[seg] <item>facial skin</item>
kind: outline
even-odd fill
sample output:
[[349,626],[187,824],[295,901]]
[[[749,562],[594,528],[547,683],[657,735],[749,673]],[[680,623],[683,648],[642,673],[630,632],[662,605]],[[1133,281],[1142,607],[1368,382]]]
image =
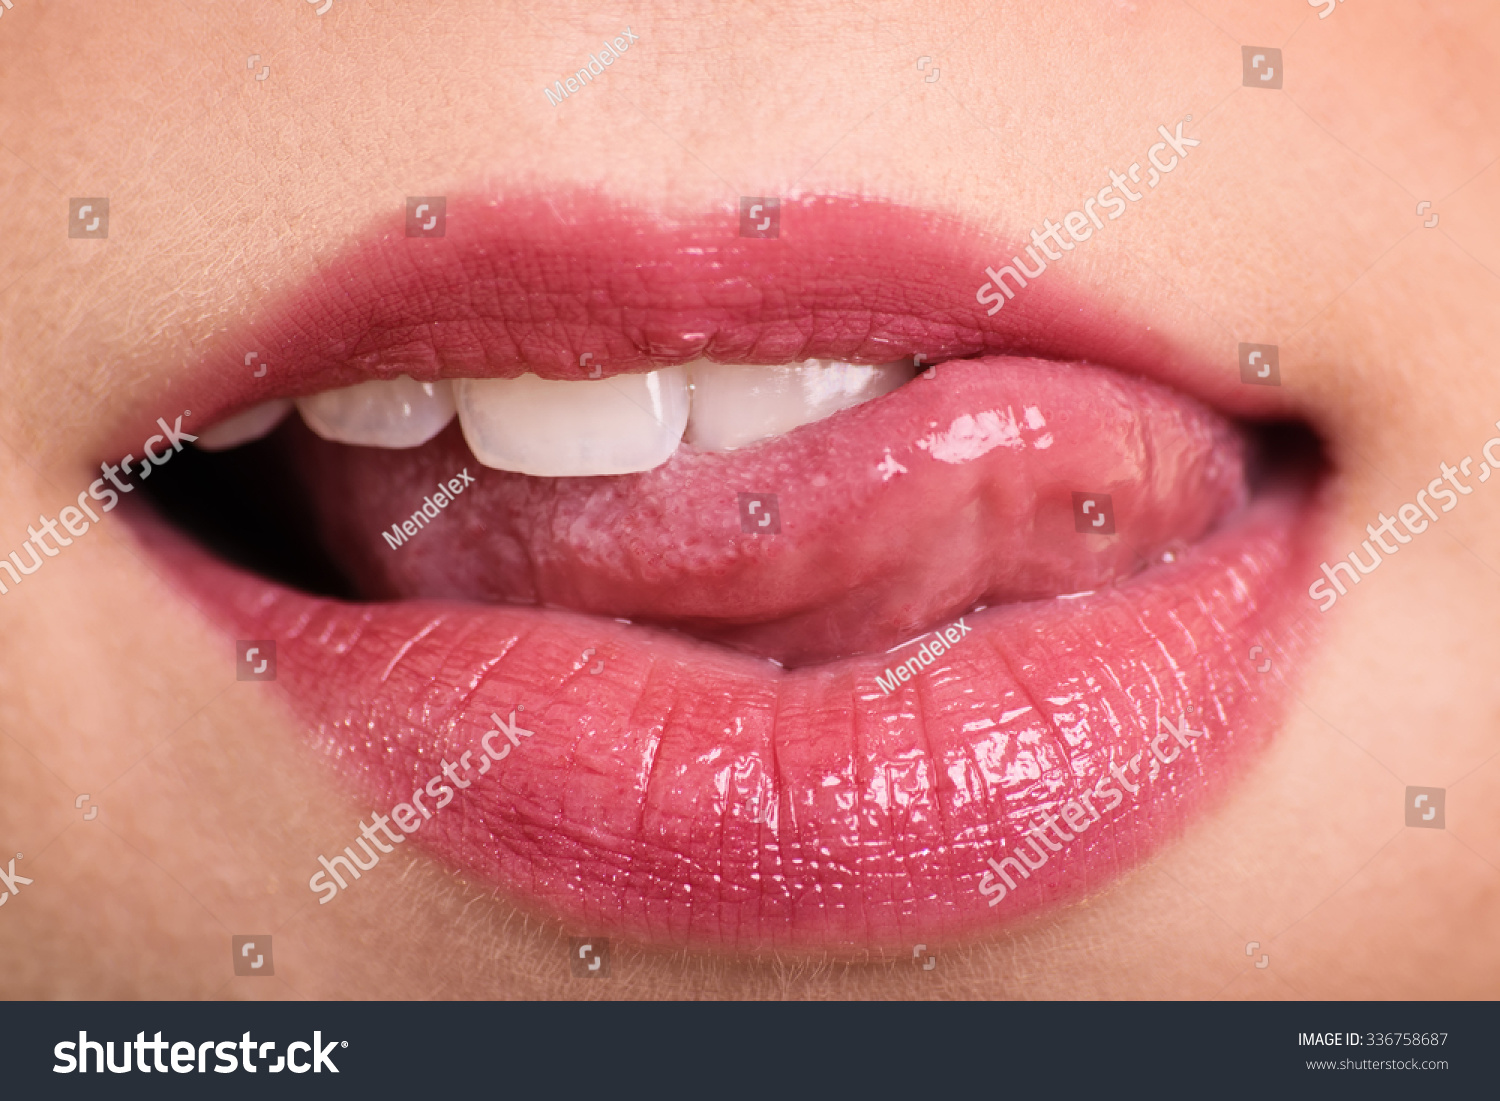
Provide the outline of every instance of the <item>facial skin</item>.
[[[268,685],[237,682],[226,642],[155,570],[117,512],[81,538],[40,531],[57,556],[0,601],[0,853],[30,880],[0,910],[4,997],[493,997],[1462,998],[1500,993],[1500,634],[1500,493],[1450,465],[1478,453],[1500,417],[1500,96],[1495,83],[1500,13],[1486,4],[1339,5],[1326,20],[1303,2],[890,3],[879,6],[647,3],[601,15],[596,5],[393,4],[273,5],[15,4],[0,25],[0,553],[17,547],[96,478],[117,441],[147,439],[167,389],[237,317],[304,279],[409,195],[590,185],[642,208],[692,211],[732,207],[740,194],[860,193],[954,214],[1015,238],[1072,208],[1185,115],[1201,144],[1158,190],[1081,247],[1055,231],[1045,236],[1068,280],[1140,317],[1233,378],[1238,341],[1278,344],[1284,402],[1324,437],[1335,472],[1324,558],[1347,555],[1393,511],[1438,477],[1468,488],[1455,508],[1321,615],[1323,638],[1306,667],[1267,672],[1294,680],[1298,698],[1277,740],[1223,802],[1154,858],[1076,904],[980,941],[943,947],[932,971],[903,956],[743,960],[615,948],[610,980],[576,984],[563,961],[570,933],[402,845],[328,907],[305,887],[309,874],[371,818],[307,749],[295,719]],[[541,92],[627,23],[641,40],[599,80],[555,107]],[[231,934],[274,932],[275,977],[234,979],[226,957]],[[70,196],[109,196],[108,240],[68,239],[64,222]],[[1283,89],[1241,87],[1241,44],[1282,49]],[[1405,827],[1406,786],[1446,787],[1444,830]]]

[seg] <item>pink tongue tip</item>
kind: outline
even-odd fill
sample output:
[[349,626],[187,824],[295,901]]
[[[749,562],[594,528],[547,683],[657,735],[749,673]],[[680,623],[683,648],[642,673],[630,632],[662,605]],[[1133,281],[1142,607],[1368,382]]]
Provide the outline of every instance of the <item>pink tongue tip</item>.
[[[551,606],[672,626],[791,666],[890,648],[976,606],[1023,601],[1100,588],[1191,544],[1246,500],[1243,438],[1229,420],[1158,384],[1091,366],[1002,357],[950,362],[885,396],[744,451],[716,454],[683,449],[649,473],[609,478],[534,479],[481,468],[454,426],[421,448],[402,451],[341,447],[298,431],[294,440],[329,550],[370,598],[434,597]],[[474,483],[436,509],[429,498],[466,469]]]

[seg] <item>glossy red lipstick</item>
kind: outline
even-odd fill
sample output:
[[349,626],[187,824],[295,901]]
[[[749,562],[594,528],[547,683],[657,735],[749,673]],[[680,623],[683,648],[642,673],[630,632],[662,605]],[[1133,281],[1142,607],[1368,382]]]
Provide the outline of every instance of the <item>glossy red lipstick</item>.
[[[473,758],[455,805],[409,832],[436,857],[492,882],[505,896],[579,926],[662,944],[730,949],[858,948],[969,936],[1096,887],[1167,841],[1275,730],[1286,689],[1249,659],[1257,644],[1285,670],[1308,643],[1297,584],[1311,552],[1309,489],[1289,479],[1249,487],[1238,440],[1217,412],[1265,408],[1137,323],[1068,299],[1061,276],[990,318],[974,297],[987,261],[1005,249],[939,217],[875,202],[823,199],[783,205],[781,239],[741,239],[731,214],[675,221],[577,196],[571,200],[450,201],[447,238],[377,237],[220,348],[187,387],[203,425],[270,397],[308,393],[372,377],[583,376],[581,353],[613,374],[698,357],[757,364],[809,357],[881,361],[920,351],[933,360],[965,358],[880,399],[713,464],[681,452],[659,471],[607,479],[524,479],[487,470],[429,537],[430,555],[385,570],[364,518],[383,503],[371,486],[417,484],[462,456],[451,433],[403,456],[298,452],[343,489],[323,497],[324,540],[384,603],[348,603],[306,596],[225,565],[153,522],[139,528],[190,593],[237,636],[278,639],[279,681],[317,749],[383,814],[484,739],[496,715],[522,710],[532,735],[482,773]],[[884,524],[791,509],[783,559],[740,530],[731,502],[743,479],[777,475],[795,504],[832,485]],[[651,511],[658,530],[595,562],[578,555],[577,528],[537,530],[535,510],[604,508],[603,527],[621,529]],[[1071,489],[1114,495],[1118,534],[1105,538],[1072,529]],[[1017,448],[979,447],[1002,408],[1035,433]],[[491,569],[483,540],[518,546],[549,570]],[[232,370],[248,349],[275,366],[259,381]],[[923,633],[957,620],[964,628],[939,651]],[[936,553],[973,529],[992,534],[946,556]],[[704,554],[671,557],[674,534]],[[918,530],[942,530],[937,543],[902,541]]]

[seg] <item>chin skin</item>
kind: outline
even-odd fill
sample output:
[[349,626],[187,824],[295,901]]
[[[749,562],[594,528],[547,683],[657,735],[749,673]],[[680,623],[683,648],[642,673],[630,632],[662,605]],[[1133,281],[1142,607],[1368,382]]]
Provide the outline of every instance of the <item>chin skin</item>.
[[[581,5],[554,19],[487,5],[424,24],[395,4],[190,15],[171,3],[125,10],[18,4],[4,15],[6,250],[0,283],[0,553],[31,544],[45,565],[0,597],[0,852],[29,880],[0,908],[1,995],[14,998],[1493,998],[1500,990],[1500,757],[1496,757],[1500,496],[1472,464],[1500,418],[1500,315],[1493,307],[1500,265],[1500,104],[1491,75],[1500,16],[1409,7],[1309,21],[1302,7],[1243,12],[1230,6],[1004,4],[996,9],[894,7],[873,24],[861,10],[725,6],[719,19],[678,4],[651,4],[630,18],[640,40],[579,94],[553,106],[542,93],[618,26]],[[360,801],[306,745],[306,731],[273,686],[236,680],[232,645],[146,555],[118,511],[78,537],[47,523],[151,431],[175,375],[230,339],[261,301],[316,275],[350,239],[412,194],[442,194],[479,181],[492,188],[595,187],[643,209],[730,209],[740,193],[874,195],[1020,236],[1047,224],[1035,243],[1080,287],[1151,323],[1234,383],[1237,342],[1278,344],[1284,406],[1319,433],[1335,472],[1322,506],[1321,557],[1332,563],[1369,541],[1390,558],[1316,617],[1321,638],[1292,668],[1267,671],[1296,685],[1282,728],[1240,777],[1152,857],[1074,901],[998,930],[938,945],[931,971],[900,950],[738,955],[615,947],[607,982],[576,983],[565,960],[569,936],[594,934],[531,911],[371,825],[391,853],[325,905],[307,880],[389,806]],[[1200,147],[1154,192],[1127,175],[1163,122],[1192,114]],[[1056,221],[1098,189],[1108,170],[1143,199],[1085,243],[1056,232]],[[1282,43],[1287,73],[1282,91],[1245,88],[1234,41]],[[108,240],[62,235],[63,197],[109,194]],[[276,976],[235,979],[228,957],[231,935],[273,933]],[[1446,790],[1444,829],[1408,828],[1402,807],[1409,786]],[[1424,490],[1441,517],[1418,539],[1390,515]],[[233,62],[258,47],[272,67],[260,83]],[[1055,818],[1037,840],[1049,850],[1073,830]],[[1411,211],[1423,199],[1442,217],[1431,230]],[[926,51],[942,73],[930,82],[912,61]]]

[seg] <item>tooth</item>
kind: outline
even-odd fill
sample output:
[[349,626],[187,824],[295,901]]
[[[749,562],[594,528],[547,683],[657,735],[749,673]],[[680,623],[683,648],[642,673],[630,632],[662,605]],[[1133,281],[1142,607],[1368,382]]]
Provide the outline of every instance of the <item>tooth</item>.
[[293,407],[289,399],[275,399],[250,408],[199,433],[196,443],[197,448],[209,451],[222,451],[262,438],[275,429]]
[[419,383],[404,375],[393,380],[366,382],[297,399],[296,404],[308,427],[322,438],[348,444],[395,449],[417,447],[438,434],[455,415],[450,382]]
[[799,364],[760,366],[722,364],[699,360],[689,365],[693,384],[692,415],[685,439],[698,450],[725,451],[743,447],[825,418],[840,410],[868,401],[896,389],[914,376],[910,360],[874,365],[857,365],[833,360],[807,360]]
[[513,379],[461,379],[455,381],[455,395],[462,432],[478,462],[491,468],[542,477],[598,476],[645,472],[665,462],[676,451],[688,420],[690,397],[685,367],[675,366],[644,373],[624,374],[595,381],[544,380],[528,373]]

